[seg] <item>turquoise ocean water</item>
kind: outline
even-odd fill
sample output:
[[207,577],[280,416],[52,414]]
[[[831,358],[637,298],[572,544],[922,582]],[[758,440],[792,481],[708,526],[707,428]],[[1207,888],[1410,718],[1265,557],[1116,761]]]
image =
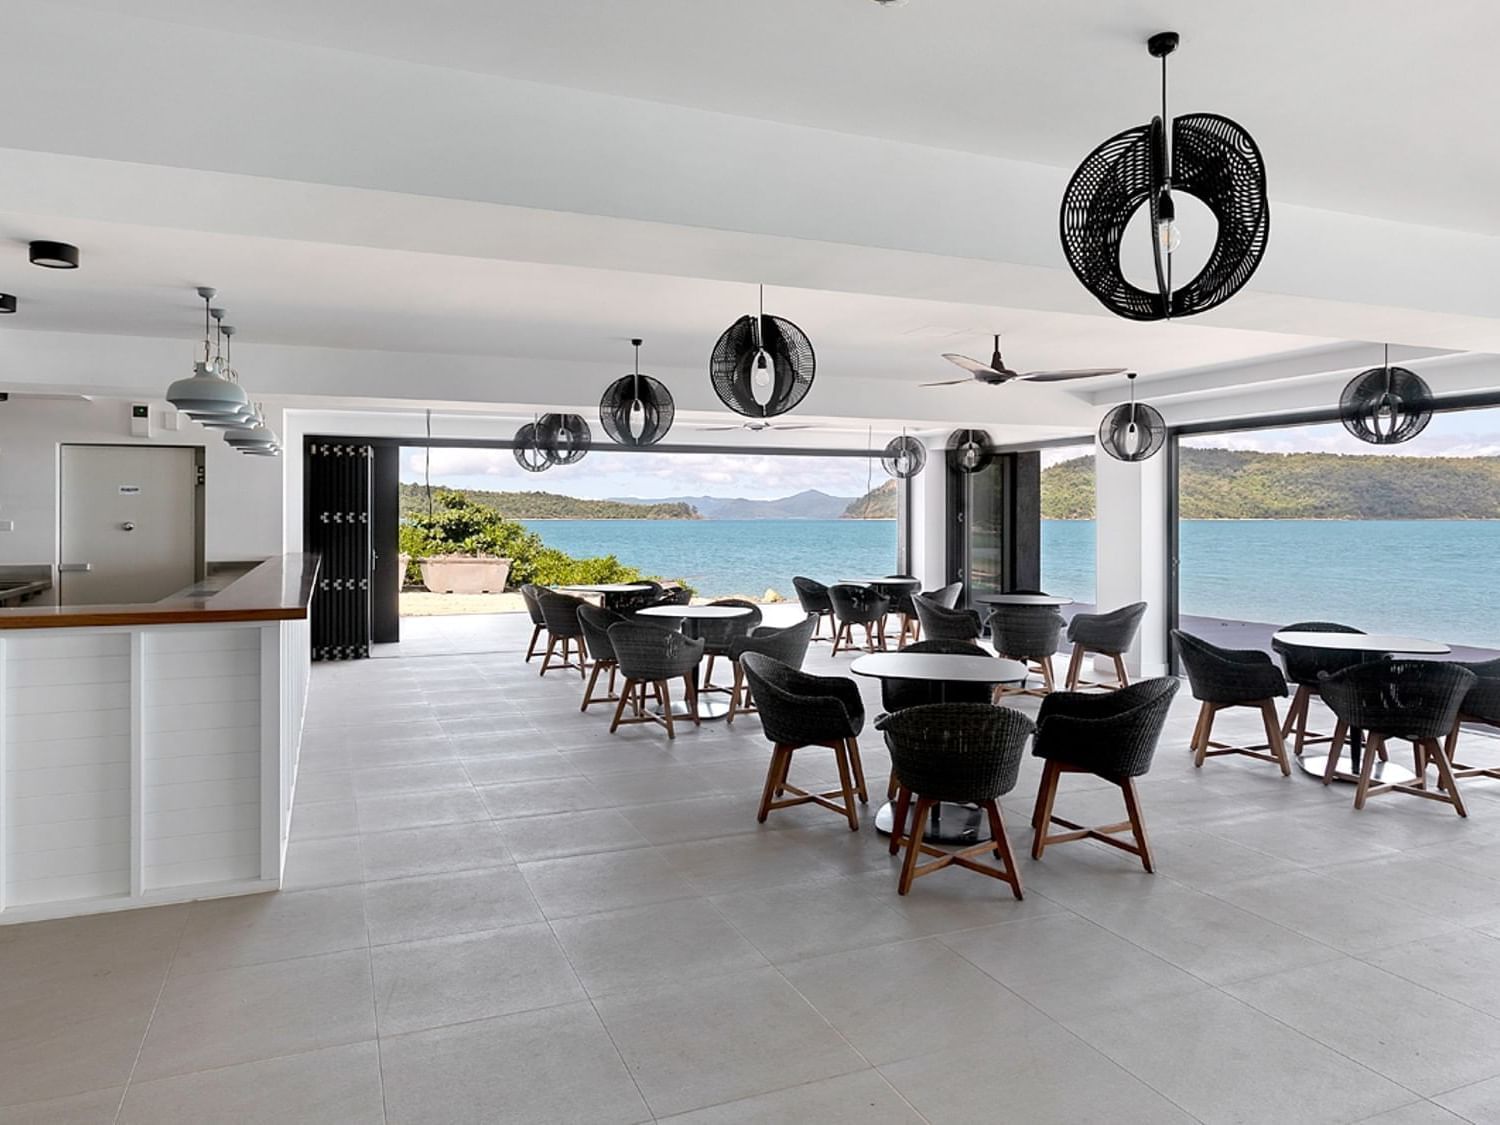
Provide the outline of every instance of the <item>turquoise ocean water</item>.
[[[1301,619],[1337,619],[1370,631],[1399,632],[1479,647],[1500,648],[1500,521],[1182,521],[1181,528],[1182,613],[1275,623]],[[791,576],[800,573],[824,580],[895,572],[897,528],[893,520],[599,521],[526,521],[546,542],[572,554],[615,554],[621,561],[652,573],[685,578],[705,595],[762,594],[768,587],[792,597]],[[1043,587],[1081,602],[1093,602],[1095,530],[1092,521],[1043,521]]]

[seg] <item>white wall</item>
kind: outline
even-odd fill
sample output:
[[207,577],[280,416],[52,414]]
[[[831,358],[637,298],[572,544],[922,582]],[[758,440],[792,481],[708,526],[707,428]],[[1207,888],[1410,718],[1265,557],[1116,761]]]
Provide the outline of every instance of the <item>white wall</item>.
[[1112,458],[1100,448],[1096,450],[1096,601],[1100,613],[1143,600],[1149,605],[1134,647],[1125,660],[1134,675],[1153,676],[1164,674],[1167,663],[1166,639],[1167,557],[1166,541],[1167,485],[1167,459],[1162,453],[1142,463],[1123,463]]
[[[58,480],[59,445],[67,443],[190,445],[205,447],[205,554],[208,561],[258,559],[280,553],[284,458],[245,457],[224,444],[220,436],[182,417],[178,431],[165,429],[164,420],[171,409],[163,402],[151,402],[153,438],[138,438],[130,436],[130,401],[112,399],[76,400],[36,400],[14,397],[0,405],[0,521],[14,521],[14,530],[0,533],[0,565],[56,564],[59,513]],[[267,410],[272,428],[280,426],[280,410]]]

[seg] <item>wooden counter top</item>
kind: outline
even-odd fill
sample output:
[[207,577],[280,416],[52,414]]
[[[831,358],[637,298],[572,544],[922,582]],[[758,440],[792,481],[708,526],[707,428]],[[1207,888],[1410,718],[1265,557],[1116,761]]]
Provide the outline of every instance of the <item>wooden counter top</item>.
[[299,553],[273,557],[258,565],[213,595],[198,597],[174,596],[159,602],[121,605],[37,606],[0,609],[0,630],[289,620],[307,618],[320,558],[315,553]]

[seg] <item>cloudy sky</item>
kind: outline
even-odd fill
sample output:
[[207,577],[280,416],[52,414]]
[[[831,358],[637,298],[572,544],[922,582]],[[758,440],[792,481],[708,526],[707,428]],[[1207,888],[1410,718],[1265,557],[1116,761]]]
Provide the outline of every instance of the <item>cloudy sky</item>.
[[[775,457],[732,455],[625,453],[593,449],[576,465],[551,468],[542,474],[523,471],[510,450],[432,448],[431,453],[431,478],[434,484],[499,491],[514,490],[546,491],[583,498],[655,498],[708,495],[727,498],[774,499],[812,488],[837,496],[858,497],[887,478],[880,466],[863,458]],[[423,482],[425,450],[406,448],[402,452],[402,481]]]

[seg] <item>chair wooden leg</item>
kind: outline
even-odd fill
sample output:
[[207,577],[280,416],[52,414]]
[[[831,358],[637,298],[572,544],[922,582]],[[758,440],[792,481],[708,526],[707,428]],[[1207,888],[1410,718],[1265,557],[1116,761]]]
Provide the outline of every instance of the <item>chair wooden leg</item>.
[[894,796],[893,819],[889,842],[889,854],[894,855],[899,853],[906,826],[910,805],[911,791],[903,786],[897,785],[894,771],[891,776],[891,783],[895,790]]
[[657,681],[656,686],[656,691],[663,719],[669,740],[675,740],[675,730],[671,696],[669,686],[666,681]]
[[1283,776],[1289,776],[1291,771],[1286,751],[1285,741],[1281,733],[1280,723],[1276,714],[1275,705],[1271,698],[1261,701],[1261,708],[1270,751],[1280,766]]
[[1195,729],[1193,747],[1195,752],[1194,759],[1195,768],[1201,768],[1207,756],[1207,752],[1213,724],[1217,709],[1212,703],[1203,702],[1200,707],[1199,718]]
[[534,656],[538,642],[544,630],[544,626],[540,625],[534,625],[530,640],[526,651],[525,662],[529,663]]
[[1120,783],[1132,832],[1145,870],[1149,873],[1154,873],[1154,860],[1147,835],[1144,821],[1139,808],[1138,797],[1133,778],[1126,778]]
[[864,772],[857,739],[851,738],[846,741],[847,750],[856,788],[856,793],[861,803],[868,804],[868,795]]
[[582,702],[580,708],[580,712],[586,712],[591,701],[591,697],[602,667],[602,665],[596,662],[593,669],[584,692]]
[[1119,686],[1123,688],[1130,685],[1129,676],[1121,654],[1112,654],[1113,663],[1116,671]]
[[627,678],[623,689],[620,693],[619,700],[608,732],[614,734],[621,724],[626,707],[632,700],[632,689],[636,682]]
[[726,721],[731,725],[740,709],[741,694],[744,689],[744,679],[743,670],[739,663],[734,662],[734,678],[731,693],[730,707]]
[[1079,682],[1085,650],[1083,644],[1075,644],[1073,649],[1068,668],[1065,685],[1067,691],[1076,691]]
[[767,820],[773,798],[777,792],[779,784],[784,780],[791,750],[778,744],[773,748],[772,755],[768,768],[761,801],[756,819],[762,824]]
[[909,892],[915,872],[930,808],[934,802],[926,798],[918,797],[910,833],[906,839],[906,851],[898,884],[898,894],[905,895]]
[[1439,784],[1460,817],[1467,818],[1467,811],[1457,786],[1455,773],[1446,750],[1435,740],[1429,740],[1425,749],[1426,757],[1436,765],[1439,778]]
[[1003,866],[1006,873],[1002,880],[1010,885],[1014,898],[1018,900],[1024,899],[1021,877],[1005,828],[1002,815],[997,802],[992,800],[985,803],[992,837],[995,845],[994,852],[995,857]]
[[1364,808],[1373,774],[1374,763],[1377,759],[1377,746],[1384,743],[1384,736],[1372,732],[1366,739],[1354,804],[1356,811]]
[[1041,657],[1040,664],[1044,682],[1044,694],[1050,694],[1056,690],[1055,679],[1051,655]]
[[1039,784],[1037,798],[1032,820],[1034,835],[1031,854],[1033,859],[1040,859],[1044,851],[1048,825],[1050,824],[1060,776],[1060,770],[1056,763],[1048,761],[1044,767],[1043,774]]
[[1323,782],[1325,786],[1330,784],[1336,775],[1338,764],[1341,758],[1344,743],[1348,735],[1347,725],[1340,719],[1336,724],[1330,743],[1330,747],[1323,778]]
[[859,817],[854,794],[850,767],[846,745],[841,743],[835,745],[834,754],[840,778],[840,786],[847,818],[851,831],[859,831]]
[[539,677],[544,676],[549,667],[554,654],[557,643],[557,638],[549,633],[548,636],[547,646],[544,652],[542,661],[539,672]]
[[575,653],[581,680],[586,678],[587,673],[588,655],[586,645],[581,636],[574,639]]
[[689,709],[689,713],[694,726],[701,726],[701,715],[699,709],[699,687],[691,673],[683,677],[685,688],[685,698]]

